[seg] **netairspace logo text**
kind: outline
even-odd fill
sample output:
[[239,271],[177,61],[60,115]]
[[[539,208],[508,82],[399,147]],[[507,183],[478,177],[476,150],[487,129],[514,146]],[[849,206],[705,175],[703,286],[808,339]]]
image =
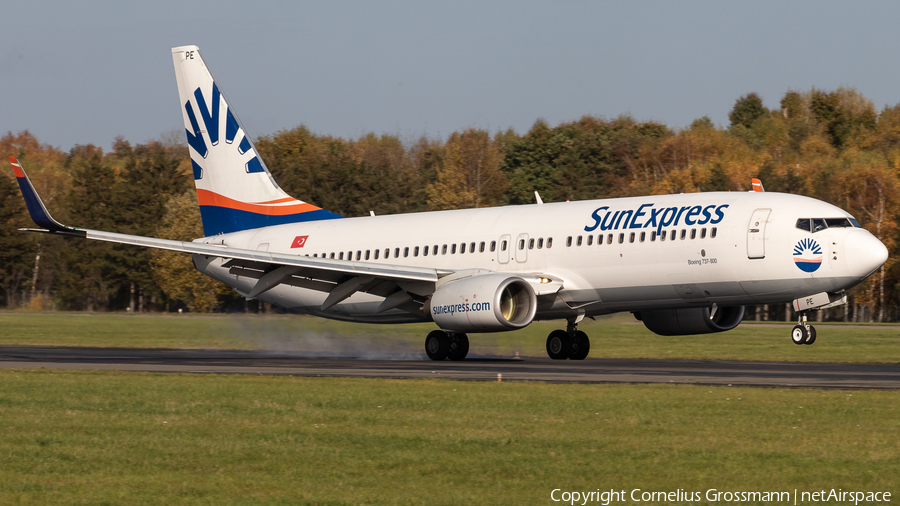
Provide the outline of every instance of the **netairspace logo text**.
[[830,503],[841,504],[890,503],[891,492],[849,491],[837,489],[814,491],[741,491],[721,491],[717,489],[708,489],[704,492],[679,489],[671,492],[657,491],[648,491],[640,489],[625,490],[567,491],[560,489],[553,489],[550,495],[552,501],[573,505],[578,504],[584,506],[590,503],[596,503],[605,506],[618,502],[639,503],[643,502],[654,503],[664,502],[673,503],[693,503],[697,502],[724,503],[764,502],[794,504]]

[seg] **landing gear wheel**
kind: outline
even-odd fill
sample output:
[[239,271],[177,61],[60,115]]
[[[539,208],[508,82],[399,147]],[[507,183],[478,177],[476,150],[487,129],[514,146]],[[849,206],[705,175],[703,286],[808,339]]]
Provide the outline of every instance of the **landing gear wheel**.
[[440,361],[444,360],[448,355],[450,347],[450,340],[448,336],[445,332],[438,330],[434,330],[427,335],[425,343],[425,350],[427,355],[431,360]]
[[801,345],[805,343],[809,335],[807,330],[804,326],[800,325],[796,325],[793,329],[791,335],[792,340],[794,344]]
[[816,338],[816,332],[815,327],[809,325],[808,330],[808,335],[805,341],[804,340],[804,344],[808,345],[812,345],[815,342]]
[[560,330],[556,330],[551,332],[546,341],[546,348],[549,358],[556,360],[563,360],[569,357],[568,351],[570,347],[570,338],[567,332]]
[[469,342],[466,334],[462,333],[458,334],[448,334],[448,353],[447,355],[450,360],[457,361],[463,360],[467,355],[469,347]]
[[590,341],[587,335],[581,331],[576,331],[570,339],[570,343],[568,347],[568,358],[575,360],[584,360],[590,352]]

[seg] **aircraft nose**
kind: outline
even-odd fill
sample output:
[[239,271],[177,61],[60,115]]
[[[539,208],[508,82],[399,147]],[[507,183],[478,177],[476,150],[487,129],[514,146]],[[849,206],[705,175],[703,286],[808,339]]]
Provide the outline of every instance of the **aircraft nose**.
[[888,251],[884,244],[872,234],[865,230],[855,229],[850,232],[846,239],[845,248],[847,264],[851,275],[860,279],[865,278],[883,265],[886,261],[888,257]]

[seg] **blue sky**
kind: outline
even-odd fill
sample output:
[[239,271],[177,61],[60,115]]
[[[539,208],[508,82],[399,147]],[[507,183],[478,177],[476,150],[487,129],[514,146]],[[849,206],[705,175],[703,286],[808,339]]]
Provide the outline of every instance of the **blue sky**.
[[165,0],[150,2],[49,2],[35,0],[4,6],[4,28],[0,33],[0,132],[30,130],[43,142],[68,151],[73,145],[91,143],[109,149],[118,134],[137,144],[182,129],[170,47],[196,43],[251,136],[267,135],[303,124],[315,132],[354,139],[368,132],[395,134],[408,141],[422,135],[441,138],[467,127],[527,131],[539,117],[553,125],[589,114],[610,118],[625,114],[679,128],[706,114],[717,124],[728,124],[727,115],[737,98],[754,90],[773,108],[788,89],[855,87],[879,108],[900,103],[900,3],[882,2],[570,2],[408,1],[358,2],[173,2]]

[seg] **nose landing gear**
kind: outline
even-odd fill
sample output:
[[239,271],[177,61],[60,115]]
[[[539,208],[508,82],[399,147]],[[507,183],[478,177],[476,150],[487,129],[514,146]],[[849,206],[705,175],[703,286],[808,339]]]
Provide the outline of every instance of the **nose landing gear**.
[[814,326],[808,324],[805,312],[800,314],[798,320],[798,324],[792,329],[791,338],[795,345],[812,345],[816,339],[816,331]]

